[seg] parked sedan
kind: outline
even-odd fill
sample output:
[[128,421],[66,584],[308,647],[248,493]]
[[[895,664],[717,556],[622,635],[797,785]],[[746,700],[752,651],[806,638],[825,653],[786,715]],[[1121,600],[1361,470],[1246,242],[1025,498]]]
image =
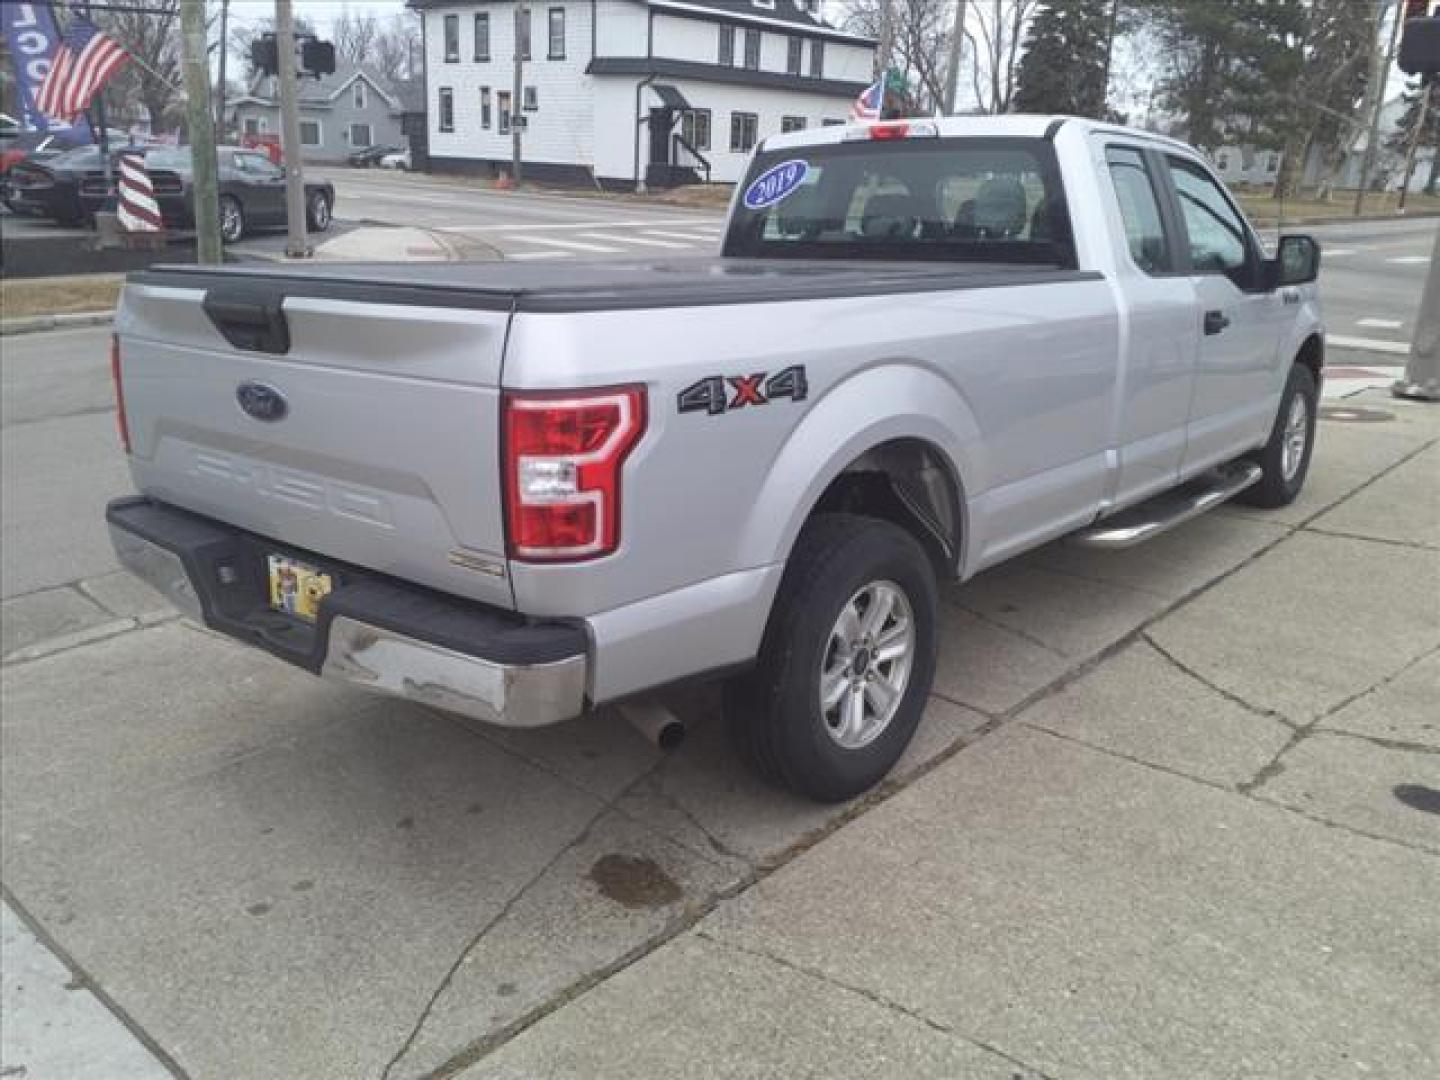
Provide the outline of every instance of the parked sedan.
[[[42,213],[65,225],[89,220],[115,192],[118,164],[107,186],[98,148],[86,147],[61,155],[47,163],[25,163],[13,169],[7,195],[19,205]],[[271,162],[263,151],[226,146],[217,151],[222,239],[234,243],[252,231],[286,227],[285,169]],[[194,227],[192,158],[189,148],[141,147],[162,217],[170,228]],[[325,231],[330,225],[335,196],[333,186],[324,180],[305,183],[306,226],[313,231]]]
[[382,159],[389,155],[402,152],[403,148],[398,146],[375,145],[358,149],[350,153],[346,159],[348,165],[352,167],[372,167],[380,163]]

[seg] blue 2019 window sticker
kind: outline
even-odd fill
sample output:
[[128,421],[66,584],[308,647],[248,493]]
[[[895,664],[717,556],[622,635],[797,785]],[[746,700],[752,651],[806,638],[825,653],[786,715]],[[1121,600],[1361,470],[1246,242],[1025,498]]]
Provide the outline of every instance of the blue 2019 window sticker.
[[756,210],[767,208],[778,203],[794,192],[807,176],[810,167],[805,160],[793,159],[772,166],[750,183],[743,194],[743,204],[747,209]]

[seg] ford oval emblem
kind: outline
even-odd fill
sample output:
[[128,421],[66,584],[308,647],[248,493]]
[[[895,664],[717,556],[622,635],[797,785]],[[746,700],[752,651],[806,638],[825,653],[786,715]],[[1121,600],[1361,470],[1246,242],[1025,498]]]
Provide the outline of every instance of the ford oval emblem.
[[249,416],[260,421],[273,422],[281,419],[288,413],[288,403],[280,391],[274,387],[260,382],[249,381],[239,384],[236,395],[240,408]]

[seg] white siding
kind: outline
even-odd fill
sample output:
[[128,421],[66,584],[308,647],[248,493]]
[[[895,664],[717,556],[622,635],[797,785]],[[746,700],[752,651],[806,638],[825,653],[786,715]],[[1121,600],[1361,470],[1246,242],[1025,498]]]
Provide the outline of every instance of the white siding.
[[[824,77],[837,80],[869,83],[874,79],[872,74],[874,50],[869,47],[826,41],[824,51]],[[808,66],[809,57],[807,52],[806,61]]]
[[647,55],[648,13],[645,5],[624,0],[600,0],[598,6],[600,10],[597,27],[596,54],[600,56],[630,57]]
[[[499,132],[498,94],[511,91],[513,80],[514,22],[512,5],[481,5],[426,11],[426,41],[428,80],[427,120],[430,130],[430,152],[433,156],[503,160],[511,155],[511,136]],[[590,58],[590,3],[583,2],[532,4],[531,59],[524,66],[524,84],[536,87],[539,109],[525,114],[529,124],[523,140],[524,160],[538,163],[591,165],[593,161],[591,78],[583,74]],[[548,60],[548,8],[566,8],[566,59]],[[474,13],[484,10],[490,11],[490,62],[473,61]],[[451,64],[444,61],[443,15],[460,15],[460,61]],[[454,132],[439,132],[439,91],[447,87],[454,91]],[[489,130],[481,128],[480,88],[486,86],[491,89],[492,119]]]
[[[720,25],[712,22],[656,14],[654,21],[654,37],[653,56],[658,57],[714,64],[718,59]],[[738,65],[743,55],[743,34],[736,30],[735,58]],[[611,17],[608,11],[604,18]]]

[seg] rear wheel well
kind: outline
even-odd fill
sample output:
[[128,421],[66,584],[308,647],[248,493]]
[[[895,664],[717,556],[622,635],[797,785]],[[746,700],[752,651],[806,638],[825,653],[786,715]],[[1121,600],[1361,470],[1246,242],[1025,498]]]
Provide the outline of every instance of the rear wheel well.
[[942,453],[924,440],[904,438],[880,444],[849,463],[827,487],[811,510],[811,516],[826,513],[849,513],[886,520],[909,532],[926,551],[939,578],[952,578],[957,575],[963,519],[957,479]]

